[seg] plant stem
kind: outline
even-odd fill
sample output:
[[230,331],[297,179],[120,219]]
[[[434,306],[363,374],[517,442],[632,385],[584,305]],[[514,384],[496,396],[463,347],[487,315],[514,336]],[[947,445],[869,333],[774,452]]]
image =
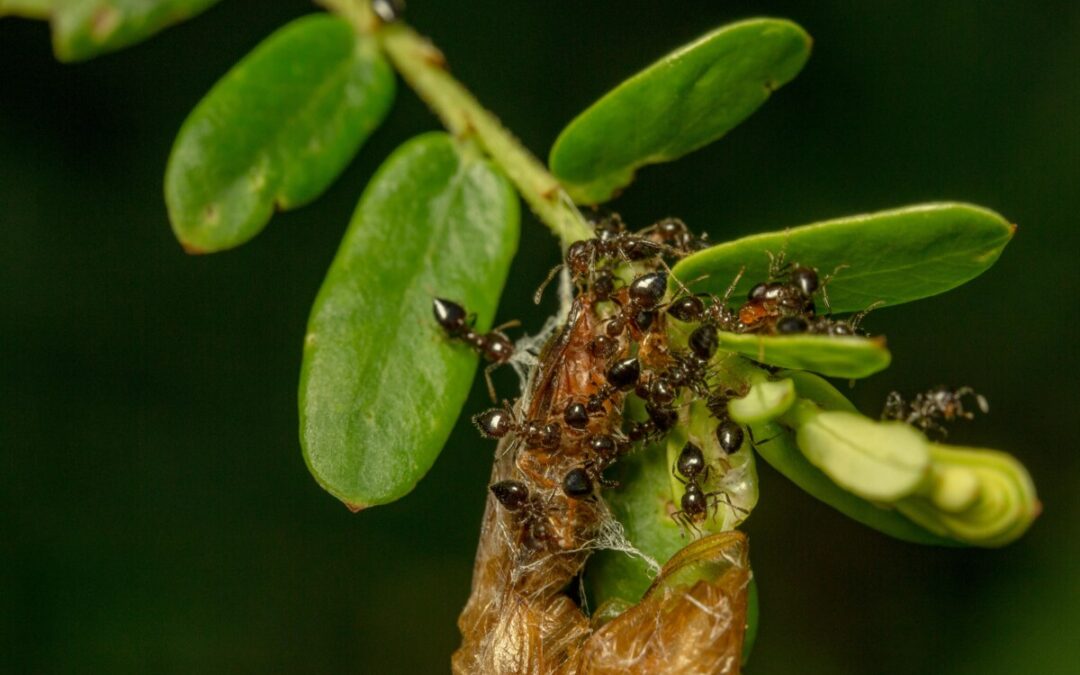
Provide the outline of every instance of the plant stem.
[[360,32],[372,35],[377,39],[403,78],[440,119],[448,131],[461,138],[472,137],[484,151],[505,173],[540,220],[546,224],[559,239],[564,249],[575,241],[592,237],[591,229],[560,184],[519,140],[459,82],[448,73],[444,56],[430,41],[399,21],[385,26],[374,16],[367,0],[319,0],[329,9],[350,21]]

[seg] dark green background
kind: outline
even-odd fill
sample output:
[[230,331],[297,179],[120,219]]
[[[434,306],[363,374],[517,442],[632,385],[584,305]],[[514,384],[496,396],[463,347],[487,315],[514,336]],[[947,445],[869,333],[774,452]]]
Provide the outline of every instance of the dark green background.
[[[361,189],[383,157],[401,141],[437,124],[407,89],[385,125],[323,200],[275,219],[266,233],[236,252],[188,258],[172,239],[160,187],[171,138],[192,106],[226,69],[276,26],[311,9],[303,0],[225,3],[135,48],[78,66],[52,60],[44,25],[13,19],[0,25],[0,671],[34,673],[308,672],[421,673],[445,671],[457,638],[454,619],[465,598],[492,448],[462,422],[428,478],[405,501],[353,515],[317,487],[304,468],[297,441],[295,393],[306,314]],[[999,263],[987,275],[946,296],[873,314],[867,325],[889,336],[896,365],[853,390],[860,407],[873,414],[890,387],[911,391],[940,381],[977,386],[992,401],[992,415],[955,432],[953,440],[1011,450],[1030,467],[1047,510],[1026,538],[1002,551],[931,550],[899,543],[847,521],[763,467],[760,505],[748,526],[762,598],[762,631],[749,673],[1066,673],[1080,665],[1080,480],[1077,447],[1077,185],[1080,180],[1080,12],[1074,2],[633,2],[565,0],[411,0],[411,20],[444,48],[456,73],[541,155],[566,121],[608,88],[676,45],[728,20],[761,14],[791,17],[817,41],[807,69],[730,137],[674,165],[647,169],[617,206],[635,225],[672,213],[720,238],[938,198],[967,200],[999,210],[1021,227]],[[552,238],[530,219],[500,315],[540,324],[528,298],[558,255]],[[486,405],[480,383],[467,408],[472,413]],[[402,424],[425,412],[402,410]]]

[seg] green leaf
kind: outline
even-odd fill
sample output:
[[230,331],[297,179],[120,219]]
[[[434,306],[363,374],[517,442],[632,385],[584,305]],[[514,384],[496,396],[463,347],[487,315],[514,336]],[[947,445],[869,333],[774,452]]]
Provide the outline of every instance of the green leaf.
[[906,518],[894,509],[880,506],[859,497],[841,488],[820,470],[810,463],[795,444],[790,431],[776,423],[754,427],[757,453],[775,469],[810,495],[834,508],[849,517],[865,525],[897,539],[925,545],[958,546],[960,542],[937,535]]
[[117,50],[141,41],[169,26],[192,17],[220,0],[0,0],[0,17],[7,14],[51,20],[54,53],[59,60],[69,62],[84,60],[104,53]]
[[832,312],[858,312],[875,303],[894,305],[936,295],[969,281],[989,268],[997,259],[1016,229],[998,214],[980,207],[957,203],[934,203],[833,220],[771,233],[755,235],[715,246],[682,259],[672,272],[684,281],[708,275],[694,289],[722,295],[741,269],[746,269],[732,297],[743,298],[751,286],[768,278],[769,254],[784,253],[787,260],[815,267],[825,276],[836,271],[825,287]]
[[509,183],[486,162],[442,133],[430,133],[409,141],[392,154],[366,188],[313,307],[306,338],[300,384],[300,432],[305,460],[319,484],[354,509],[390,502],[408,493],[429,469],[448,438],[470,389],[478,358],[466,345],[446,338],[432,316],[432,299],[436,294],[456,301],[477,314],[477,330],[489,328],[518,241],[519,203]]
[[57,0],[0,0],[0,17],[7,16],[17,16],[34,19],[48,19]]
[[603,203],[632,181],[635,171],[643,165],[672,161],[723,136],[752,113],[778,88],[797,75],[808,58],[811,40],[799,26],[786,20],[752,19],[722,27],[673,52],[615,88],[572,121],[557,138],[549,158],[550,167],[577,203]]
[[830,377],[851,378],[863,378],[887,368],[891,361],[891,356],[885,345],[885,341],[882,337],[868,338],[849,336],[832,336],[809,334],[777,336],[720,332],[721,349],[732,351],[769,365],[816,372]]
[[274,33],[234,67],[213,88],[186,119],[175,142],[166,171],[165,190],[170,218],[175,234],[188,252],[200,253],[217,251],[237,246],[254,237],[270,220],[275,207],[288,210],[314,200],[331,184],[386,115],[393,100],[395,85],[394,74],[373,40],[358,36],[346,21],[326,15],[313,15],[295,20]]

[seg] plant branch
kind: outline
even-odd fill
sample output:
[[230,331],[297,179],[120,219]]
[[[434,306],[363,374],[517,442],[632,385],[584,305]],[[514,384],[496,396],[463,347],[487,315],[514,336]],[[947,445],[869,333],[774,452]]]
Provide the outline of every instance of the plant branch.
[[360,32],[372,35],[377,39],[403,78],[440,119],[448,131],[461,138],[473,138],[485,152],[505,173],[540,220],[546,224],[559,239],[564,249],[574,241],[590,238],[593,232],[560,184],[519,140],[459,82],[447,71],[445,57],[431,42],[403,23],[381,24],[366,0],[320,0],[324,6],[350,21]]

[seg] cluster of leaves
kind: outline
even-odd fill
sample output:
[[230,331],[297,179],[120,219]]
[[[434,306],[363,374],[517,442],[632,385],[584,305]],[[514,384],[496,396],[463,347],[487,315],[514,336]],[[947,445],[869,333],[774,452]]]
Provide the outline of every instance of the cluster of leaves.
[[[639,167],[676,159],[725,135],[800,71],[809,56],[810,38],[788,20],[754,19],[723,27],[665,57],[610,92],[569,124],[552,147],[548,164],[552,179],[445,72],[429,46],[401,22],[382,23],[363,0],[330,3],[338,12],[298,18],[268,37],[215,85],[182,125],[165,173],[166,201],[176,237],[192,253],[216,252],[243,244],[267,225],[275,209],[293,209],[314,200],[333,182],[392,108],[398,70],[456,134],[427,133],[406,142],[388,158],[364,191],[313,308],[305,343],[300,388],[301,441],[308,466],[323,488],[354,509],[390,502],[408,493],[433,464],[461,411],[477,367],[477,355],[445,340],[428,314],[433,293],[456,299],[477,314],[477,330],[489,328],[518,243],[520,193],[566,244],[588,232],[556,222],[543,207],[568,195],[578,204],[602,204],[630,184]],[[730,403],[731,418],[752,427],[760,455],[806,491],[863,523],[908,541],[997,546],[1019,537],[1039,511],[1033,488],[1024,468],[1006,454],[936,445],[905,424],[876,422],[857,414],[843,395],[816,374],[847,379],[864,377],[888,367],[890,357],[883,340],[806,335],[774,336],[722,333],[720,355],[727,378],[750,388],[750,396]],[[874,303],[893,305],[942,293],[979,275],[996,261],[1015,228],[994,212],[966,204],[936,203],[807,225],[721,244],[683,259],[672,271],[678,279],[703,279],[699,290],[720,294],[741,270],[737,295],[768,276],[768,254],[777,252],[825,271],[844,266],[827,287],[833,312],[857,312]],[[213,0],[0,0],[0,13],[51,19],[57,57],[73,61],[123,46],[212,4]],[[636,546],[662,561],[686,543],[663,509],[680,495],[669,469],[679,438],[631,457],[626,489],[606,495]],[[649,579],[634,560],[611,553],[593,564],[594,594],[634,602]],[[551,179],[557,189],[540,191],[532,178]],[[403,330],[419,336],[406,343],[395,338]],[[364,281],[379,278],[377,291]]]

